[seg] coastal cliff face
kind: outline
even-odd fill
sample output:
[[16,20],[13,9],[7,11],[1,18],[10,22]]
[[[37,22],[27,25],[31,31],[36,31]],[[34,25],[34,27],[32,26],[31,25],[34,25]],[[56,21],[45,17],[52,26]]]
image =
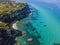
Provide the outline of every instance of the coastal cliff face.
[[[0,20],[6,22],[10,22],[16,19],[16,18],[20,19],[24,19],[23,18],[28,16],[30,12],[30,11],[29,7],[27,3],[23,3],[25,4],[22,8],[23,9],[19,9],[14,12],[13,12],[10,14],[4,14],[1,18],[0,16]],[[20,8],[21,7],[17,6],[18,7]]]
[[[29,7],[27,3],[15,2],[6,2],[8,3],[4,2],[6,3],[0,3],[0,45],[14,45],[14,42],[16,37],[18,33],[18,31],[16,31],[16,30],[11,28],[10,24],[13,22],[15,21],[13,20],[20,20],[26,17],[31,13]],[[22,35],[22,32],[20,30],[20,35]],[[12,42],[12,43],[11,44],[11,42]]]

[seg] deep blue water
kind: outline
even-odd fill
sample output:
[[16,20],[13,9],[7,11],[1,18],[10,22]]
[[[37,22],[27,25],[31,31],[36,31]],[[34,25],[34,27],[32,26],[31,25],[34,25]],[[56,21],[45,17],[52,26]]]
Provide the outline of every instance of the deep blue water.
[[[33,11],[32,17],[27,17],[28,18],[28,20],[26,20],[32,23],[33,27],[35,27],[37,32],[39,33],[40,36],[42,37],[40,39],[37,38],[39,40],[39,42],[42,42],[43,44],[40,45],[54,45],[54,43],[59,43],[60,44],[60,8],[58,6],[52,3],[40,2],[37,0],[34,1],[34,0],[32,0],[30,1],[30,0],[20,0],[20,1],[22,1],[22,2],[27,2],[30,6],[32,6],[33,9],[35,10]],[[32,33],[35,34],[34,32],[31,33],[31,31],[29,31],[30,33],[32,34]],[[35,18],[34,20],[33,18]],[[19,1],[19,0],[18,0]],[[28,28],[27,29],[28,29]],[[31,30],[31,29],[30,29]]]

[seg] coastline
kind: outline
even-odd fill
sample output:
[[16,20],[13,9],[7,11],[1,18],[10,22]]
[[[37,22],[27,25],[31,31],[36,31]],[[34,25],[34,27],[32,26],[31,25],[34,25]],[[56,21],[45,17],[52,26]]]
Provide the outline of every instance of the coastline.
[[16,22],[12,24],[12,28],[16,30],[18,29],[17,26],[18,21],[16,21]]
[[[5,14],[2,17],[0,17],[1,19],[0,20],[4,22],[6,22],[9,28],[7,30],[10,30],[10,31],[6,31],[6,32],[4,32],[4,33],[7,33],[7,35],[6,36],[10,36],[9,39],[6,40],[8,42],[4,42],[5,44],[4,45],[6,44],[7,45],[7,43],[8,43],[8,45],[13,45],[16,37],[22,36],[22,37],[25,37],[27,35],[25,29],[24,31],[21,31],[21,29],[18,29],[18,26],[17,25],[19,21],[21,21],[21,19],[24,19],[24,18],[28,17],[29,14],[31,15],[30,13],[31,13],[30,8],[29,8],[28,4],[25,5],[24,8],[22,8],[21,10],[20,9],[15,12],[13,12],[13,13],[6,15]],[[4,37],[5,37],[5,34],[4,34],[4,37],[2,36],[2,38],[6,39]],[[22,27],[22,26],[19,26],[19,27]],[[11,44],[11,41],[13,44]],[[3,26],[5,28],[5,26]],[[10,3],[9,3],[10,4]],[[24,5],[24,4],[23,5]],[[10,13],[10,12],[9,13]],[[2,13],[3,14],[3,13]],[[24,22],[25,23],[25,22]],[[4,25],[4,24],[3,24]],[[2,26],[2,25],[1,25]],[[3,33],[2,34],[3,34]],[[11,36],[10,36],[11,35]],[[7,38],[7,37],[6,37]],[[2,44],[1,45],[2,45]]]

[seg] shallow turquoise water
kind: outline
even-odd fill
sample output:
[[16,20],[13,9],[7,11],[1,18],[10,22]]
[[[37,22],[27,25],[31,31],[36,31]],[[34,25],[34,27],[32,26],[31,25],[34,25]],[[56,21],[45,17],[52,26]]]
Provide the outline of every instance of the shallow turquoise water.
[[[30,1],[29,5],[30,5],[37,10],[33,11],[32,17],[33,15],[32,19],[30,16],[30,20],[28,16],[28,22],[29,20],[32,24],[34,28],[35,27],[37,32],[41,35],[41,38],[40,39],[36,38],[40,41],[38,42],[42,42],[43,44],[44,45],[54,45],[54,43],[60,43],[60,10],[57,6],[53,4],[48,4],[50,3],[46,4],[48,3],[41,3],[31,1],[34,3],[31,3]],[[34,20],[33,17],[37,18]],[[28,2],[27,0],[26,2]],[[35,34],[35,33],[34,32],[34,34]],[[41,45],[42,45],[42,44],[41,43]]]
[[[35,20],[35,22],[33,21],[32,20],[33,26],[36,26],[37,30],[41,35],[43,40],[44,45],[53,45],[55,43],[60,43],[60,27],[59,22],[57,22],[56,18],[53,16],[55,15],[53,11],[53,14],[51,10],[50,12],[50,10],[45,8],[46,7],[40,7],[33,5],[34,6],[38,9],[39,13],[39,14],[38,17],[39,15],[41,16],[36,18],[40,18],[38,20]],[[45,28],[44,25],[47,25]],[[39,23],[42,22],[44,23]],[[41,18],[39,17],[43,17]],[[57,13],[57,12],[56,11],[56,13]]]

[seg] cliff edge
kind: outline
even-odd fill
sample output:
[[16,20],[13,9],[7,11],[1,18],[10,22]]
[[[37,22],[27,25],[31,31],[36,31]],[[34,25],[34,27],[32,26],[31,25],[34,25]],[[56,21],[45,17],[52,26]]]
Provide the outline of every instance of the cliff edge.
[[31,14],[29,7],[27,3],[17,2],[4,2],[0,3],[0,45],[14,45],[14,42],[17,35],[20,34],[21,37],[22,33],[20,30],[19,32],[12,28],[11,28],[10,24],[15,21],[18,20],[20,20],[28,16],[29,14],[30,12]]

